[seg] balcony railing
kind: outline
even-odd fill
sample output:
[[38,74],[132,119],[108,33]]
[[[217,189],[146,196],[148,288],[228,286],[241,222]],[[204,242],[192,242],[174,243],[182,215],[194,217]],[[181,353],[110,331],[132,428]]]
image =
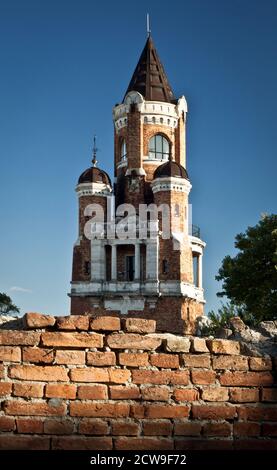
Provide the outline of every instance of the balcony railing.
[[197,226],[193,224],[189,226],[189,235],[190,235],[194,237],[200,238],[200,228]]

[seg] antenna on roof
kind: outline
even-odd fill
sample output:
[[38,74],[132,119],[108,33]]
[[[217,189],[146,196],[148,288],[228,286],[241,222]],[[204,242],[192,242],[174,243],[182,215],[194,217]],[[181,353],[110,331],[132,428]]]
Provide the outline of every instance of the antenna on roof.
[[148,12],[146,16],[147,16],[146,20],[147,24],[147,37],[149,38],[151,34],[150,23],[150,18],[149,13]]
[[96,156],[98,149],[96,146],[96,135],[94,135],[93,140],[93,156],[92,163],[93,167],[96,167],[97,163],[98,163],[96,157]]

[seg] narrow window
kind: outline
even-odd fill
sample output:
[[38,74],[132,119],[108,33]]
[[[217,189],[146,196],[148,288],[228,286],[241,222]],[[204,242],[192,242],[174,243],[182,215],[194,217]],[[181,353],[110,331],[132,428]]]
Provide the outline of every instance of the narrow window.
[[90,263],[89,261],[85,261],[84,266],[84,271],[86,275],[90,275]]
[[127,159],[127,155],[126,142],[124,138],[121,144],[121,149],[120,156],[122,161],[125,161]]
[[163,259],[162,264],[163,275],[164,274],[168,274],[169,270],[169,264],[167,259]]

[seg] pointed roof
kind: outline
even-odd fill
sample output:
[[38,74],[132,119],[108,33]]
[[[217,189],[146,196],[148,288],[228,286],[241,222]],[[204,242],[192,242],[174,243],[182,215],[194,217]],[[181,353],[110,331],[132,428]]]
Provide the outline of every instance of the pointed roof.
[[131,91],[137,91],[142,94],[146,101],[155,101],[172,102],[175,98],[171,87],[169,83],[162,64],[158,55],[151,36],[149,36],[144,47],[124,97],[125,98],[126,94]]

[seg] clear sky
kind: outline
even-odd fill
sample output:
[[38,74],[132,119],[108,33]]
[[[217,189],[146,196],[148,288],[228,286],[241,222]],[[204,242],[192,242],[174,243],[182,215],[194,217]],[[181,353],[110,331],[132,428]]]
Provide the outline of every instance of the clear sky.
[[0,190],[1,212],[0,247],[0,291],[8,293],[23,312],[36,311],[52,314],[68,314],[72,255],[72,247],[77,235],[77,201],[74,190],[79,174],[89,166],[93,133],[97,134],[101,166],[112,174],[113,162],[113,140],[112,107],[122,99],[146,39],[145,13],[150,12],[153,39],[176,96],[185,95],[189,105],[188,126],[188,169],[192,185],[193,222],[201,227],[201,236],[207,243],[204,261],[204,284],[207,302],[206,311],[219,305],[216,293],[220,287],[214,277],[225,254],[234,254],[234,236],[248,226],[256,224],[261,214],[276,212],[277,186],[276,182],[277,118],[277,0],[173,0],[169,2],[142,0],[135,2],[123,0],[102,2],[89,0],[0,0]]

